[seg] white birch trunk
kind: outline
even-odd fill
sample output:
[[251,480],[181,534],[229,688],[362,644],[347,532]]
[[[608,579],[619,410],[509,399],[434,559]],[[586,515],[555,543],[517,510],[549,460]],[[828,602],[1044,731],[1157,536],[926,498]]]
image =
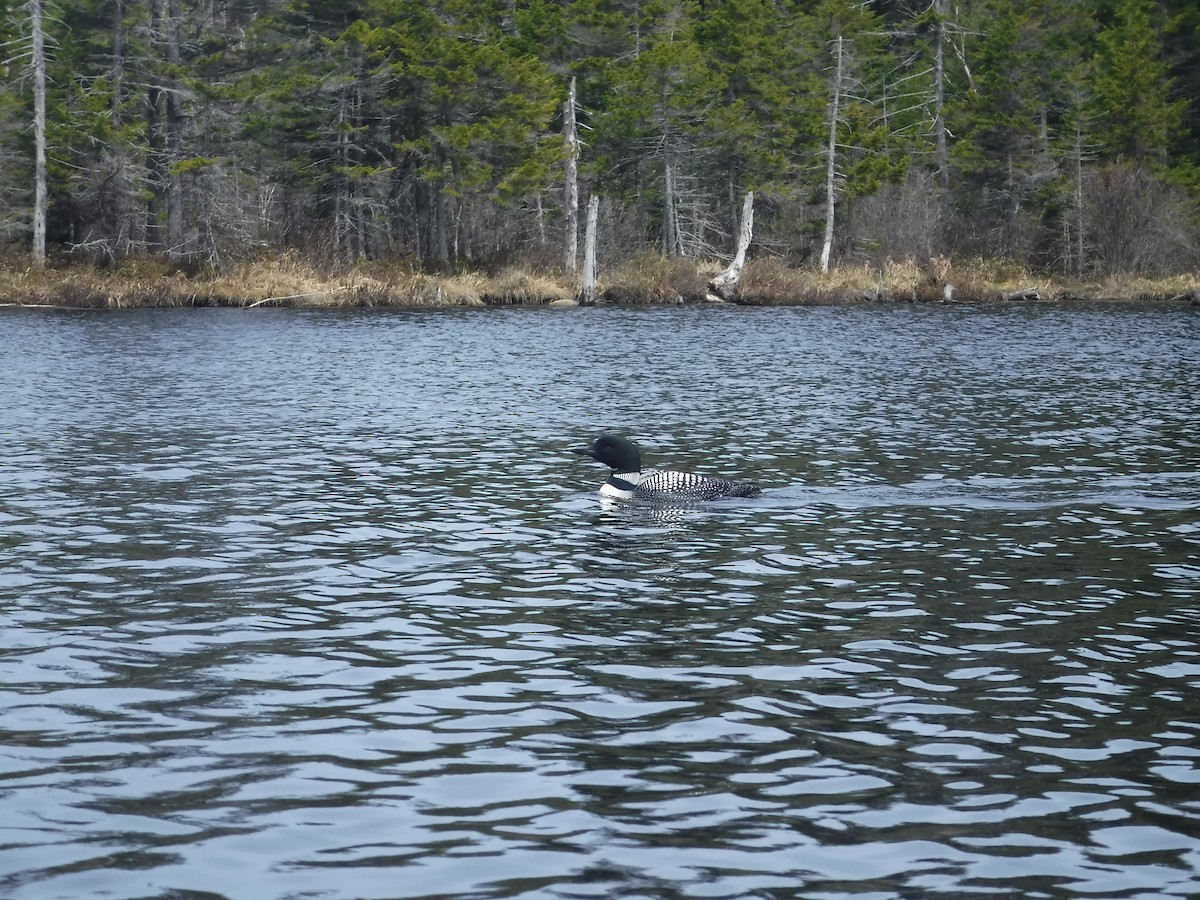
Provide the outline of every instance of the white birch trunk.
[[826,191],[826,214],[824,238],[820,259],[821,272],[828,272],[834,233],[836,196],[836,168],[837,132],[840,114],[840,103],[843,74],[843,38],[839,35],[836,40],[835,49],[836,64],[833,85],[827,154]]
[[565,213],[566,223],[564,268],[568,275],[574,274],[577,268],[578,242],[578,211],[579,202],[577,165],[579,150],[576,117],[576,79],[571,77],[568,96],[564,109],[565,187]]
[[43,0],[30,0],[30,8],[32,39],[32,61],[34,92],[35,169],[35,196],[33,218],[32,263],[35,268],[44,268],[46,253],[46,225],[48,198],[46,156],[46,61],[43,25]]

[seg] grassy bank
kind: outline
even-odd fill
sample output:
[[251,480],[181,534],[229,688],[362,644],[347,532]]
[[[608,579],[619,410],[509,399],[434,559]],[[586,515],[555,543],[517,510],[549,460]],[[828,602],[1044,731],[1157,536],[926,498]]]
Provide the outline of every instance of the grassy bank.
[[[55,266],[37,272],[13,261],[0,265],[0,301],[3,305],[74,308],[203,307],[464,307],[570,305],[578,291],[578,281],[559,272],[507,269],[492,273],[429,274],[398,264],[366,263],[338,273],[323,273],[293,254],[245,264],[230,270],[186,273],[157,260],[128,260],[105,270],[82,264]],[[982,261],[951,264],[944,260],[891,263],[882,270],[866,265],[841,267],[827,274],[769,259],[751,260],[746,266],[737,300],[748,305],[819,305],[879,302],[1000,302],[1006,299],[1200,302],[1200,273],[1161,279],[1117,278],[1087,282],[1058,281],[1006,264]],[[718,263],[644,255],[601,275],[599,295],[601,303],[629,305],[699,303],[708,302],[708,281],[722,269]]]

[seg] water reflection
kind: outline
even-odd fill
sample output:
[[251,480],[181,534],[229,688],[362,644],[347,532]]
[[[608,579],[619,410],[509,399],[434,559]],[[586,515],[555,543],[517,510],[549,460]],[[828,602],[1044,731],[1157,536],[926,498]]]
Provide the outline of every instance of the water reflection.
[[[1197,722],[1200,487],[1194,431],[1200,372],[1195,316],[1175,309],[580,310],[486,315],[197,312],[5,317],[2,389],[29,401],[0,411],[0,596],[3,600],[0,892],[9,897],[172,896],[871,896],[1189,896],[1200,891]],[[565,451],[583,438],[617,426],[639,436],[650,462],[747,475],[770,487],[762,498],[677,509],[601,508],[593,493],[599,474]]]

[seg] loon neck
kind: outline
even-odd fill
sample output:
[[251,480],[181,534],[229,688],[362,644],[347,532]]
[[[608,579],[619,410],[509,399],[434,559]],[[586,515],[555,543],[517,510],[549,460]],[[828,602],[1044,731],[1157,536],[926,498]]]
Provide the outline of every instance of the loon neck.
[[599,492],[601,496],[621,500],[631,500],[634,496],[635,489],[644,476],[639,472],[632,472],[620,473],[614,472],[601,486]]
[[621,473],[613,472],[607,480],[606,483],[621,491],[633,491],[643,478],[641,472],[629,472]]

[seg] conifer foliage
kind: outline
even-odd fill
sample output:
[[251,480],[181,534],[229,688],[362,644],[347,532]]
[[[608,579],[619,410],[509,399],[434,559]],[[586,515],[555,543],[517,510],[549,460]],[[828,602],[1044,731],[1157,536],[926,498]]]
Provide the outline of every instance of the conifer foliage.
[[[430,269],[527,263],[558,267],[571,258],[569,173],[579,181],[576,196],[601,196],[600,254],[728,257],[746,192],[756,196],[756,250],[811,267],[934,255],[1002,258],[1064,274],[1163,273],[1200,266],[1200,16],[1191,0],[873,0],[208,0],[0,0],[0,247],[11,257],[81,258],[109,263],[134,254],[160,254],[182,264],[224,265],[257,253],[295,249],[331,267],[370,259],[407,260]],[[572,81],[574,123],[563,121]]]

